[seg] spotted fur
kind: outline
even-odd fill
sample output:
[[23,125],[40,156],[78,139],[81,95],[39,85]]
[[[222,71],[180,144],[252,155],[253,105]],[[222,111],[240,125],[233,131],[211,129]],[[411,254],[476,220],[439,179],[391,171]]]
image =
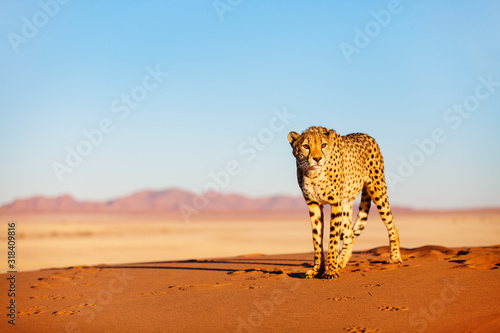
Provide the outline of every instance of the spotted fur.
[[[399,241],[398,232],[394,225],[393,218],[389,204],[384,174],[384,162],[377,143],[373,138],[365,134],[357,133],[341,136],[334,131],[323,127],[310,127],[301,134],[294,132],[288,133],[288,139],[293,149],[293,153],[296,159],[298,182],[309,210],[312,228],[314,251],[314,266],[312,270],[308,271],[306,277],[311,278],[315,277],[334,278],[339,277],[338,269],[345,267],[351,256],[354,236],[358,236],[365,227],[371,202],[375,203],[382,219],[386,226],[389,234],[391,259],[391,263],[402,263],[399,247]],[[327,256],[325,262],[323,251],[323,207],[326,203],[331,206],[330,236]],[[353,202],[361,191],[361,199],[356,224],[354,230],[351,217]],[[341,240],[343,241],[341,254],[338,259],[338,248]]]

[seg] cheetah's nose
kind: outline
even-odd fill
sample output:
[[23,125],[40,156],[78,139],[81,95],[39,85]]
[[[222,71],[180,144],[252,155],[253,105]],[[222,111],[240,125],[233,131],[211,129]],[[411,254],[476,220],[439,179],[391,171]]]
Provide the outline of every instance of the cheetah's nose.
[[313,157],[313,161],[314,159],[318,164],[319,162],[322,158],[323,157]]

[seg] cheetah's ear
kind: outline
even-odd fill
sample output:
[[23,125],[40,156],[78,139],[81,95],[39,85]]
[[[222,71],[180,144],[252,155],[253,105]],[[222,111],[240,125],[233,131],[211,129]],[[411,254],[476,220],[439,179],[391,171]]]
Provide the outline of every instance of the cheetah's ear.
[[288,139],[289,143],[293,146],[293,144],[300,136],[301,135],[293,131],[288,134]]
[[332,140],[336,137],[337,133],[333,130],[329,130],[327,134],[326,134],[328,138],[328,139]]

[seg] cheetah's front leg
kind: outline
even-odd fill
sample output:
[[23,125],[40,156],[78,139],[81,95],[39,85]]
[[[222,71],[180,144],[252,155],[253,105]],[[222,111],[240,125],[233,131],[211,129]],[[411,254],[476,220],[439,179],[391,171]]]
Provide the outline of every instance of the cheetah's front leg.
[[354,241],[353,227],[351,219],[352,204],[350,205],[344,205],[343,208],[342,226],[342,230],[341,234],[343,235],[343,245],[342,249],[338,263],[339,268],[345,268],[352,254],[352,250]]
[[338,206],[332,206],[331,220],[330,229],[330,237],[329,246],[326,263],[324,278],[328,279],[339,278],[338,267],[338,247],[340,239],[341,228],[342,210],[339,204]]
[[314,250],[314,264],[313,269],[308,271],[306,274],[306,278],[311,278],[318,277],[322,275],[324,270],[324,261],[322,243],[323,245],[323,215],[322,206],[315,202],[309,202],[308,205],[311,222]]

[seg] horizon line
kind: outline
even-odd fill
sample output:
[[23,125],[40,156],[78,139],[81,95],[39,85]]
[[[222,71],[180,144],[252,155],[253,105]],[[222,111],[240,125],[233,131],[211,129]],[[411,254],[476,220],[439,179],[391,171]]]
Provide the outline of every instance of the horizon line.
[[[18,197],[6,202],[0,203],[0,209],[19,200],[28,200],[36,198],[55,199],[68,196],[77,202],[81,203],[86,202],[111,202],[129,196],[143,192],[151,192],[155,193],[171,191],[180,191],[191,195],[200,197],[201,196],[193,191],[187,190],[177,186],[160,189],[154,189],[146,188],[130,192],[127,194],[120,195],[107,199],[84,199],[76,197],[75,195],[67,192],[55,195],[35,194],[24,197]],[[422,212],[423,211],[437,212],[442,211],[456,211],[479,210],[495,210],[500,209],[500,205],[494,206],[481,206],[459,207],[442,207],[438,208],[418,207],[407,205],[391,204],[392,207],[401,209],[405,209]],[[238,192],[231,192],[227,193],[223,192],[210,191],[202,194],[203,195],[217,193],[217,196],[240,196],[251,200],[255,200],[278,197],[288,197],[293,199],[297,199],[303,197],[300,195],[295,196],[291,194],[278,194],[255,196]],[[356,206],[359,202],[359,195],[354,202]]]

